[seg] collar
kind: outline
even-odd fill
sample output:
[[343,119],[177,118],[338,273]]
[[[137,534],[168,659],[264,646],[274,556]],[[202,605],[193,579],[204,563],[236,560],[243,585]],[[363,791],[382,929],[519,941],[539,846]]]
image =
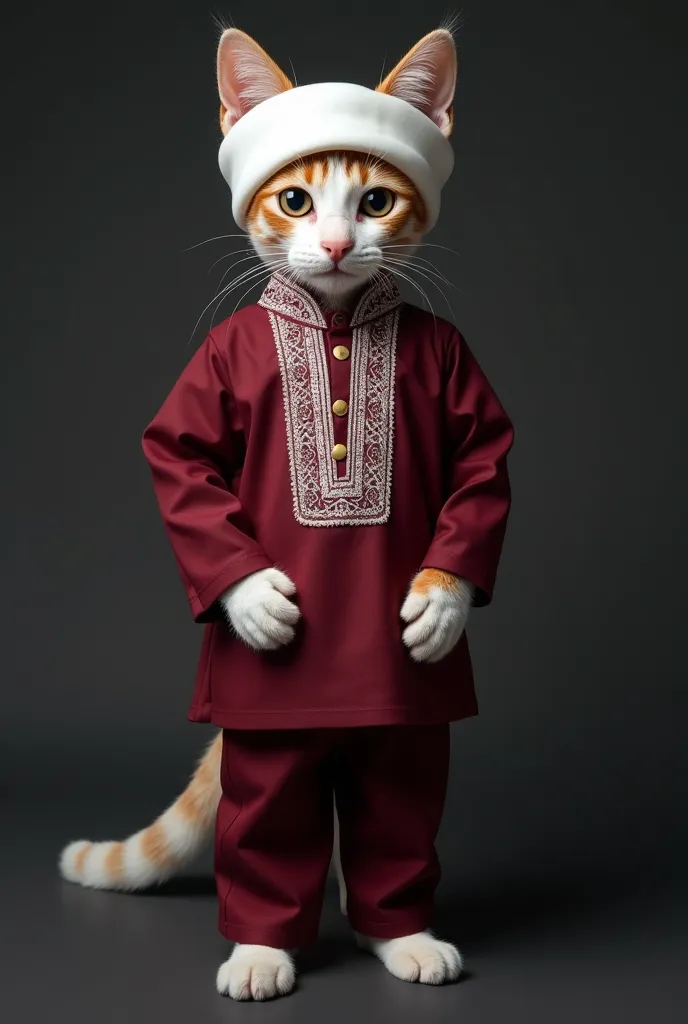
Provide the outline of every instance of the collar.
[[[323,309],[309,292],[280,273],[274,273],[270,279],[258,302],[262,307],[306,325],[323,329],[328,328],[332,313]],[[400,305],[403,300],[392,275],[383,270],[364,291],[359,300],[351,317],[346,314],[346,320],[352,328],[378,318]]]

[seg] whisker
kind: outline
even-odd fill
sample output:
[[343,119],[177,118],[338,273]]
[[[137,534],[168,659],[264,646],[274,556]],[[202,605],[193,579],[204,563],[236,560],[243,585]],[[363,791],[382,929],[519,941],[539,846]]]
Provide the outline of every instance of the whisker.
[[237,287],[255,276],[260,276],[262,269],[267,269],[265,264],[261,262],[259,266],[250,267],[240,273],[221,290],[216,297],[220,295],[224,297]]
[[435,243],[419,242],[415,242],[413,243],[398,243],[386,245],[385,248],[398,248],[402,247],[405,248],[410,245],[414,247],[434,247],[443,249],[452,253],[462,259],[462,254],[455,250],[449,247]]
[[453,282],[448,279],[443,273],[438,270],[436,266],[429,261],[420,259],[419,257],[414,257],[410,263],[410,265],[415,266],[419,262],[421,265],[421,269],[425,269],[429,272],[436,274],[444,283],[450,287],[454,288],[456,287]]
[[[415,273],[419,274],[429,281],[438,291],[449,309],[450,312],[453,319],[456,319],[452,306],[444,292],[436,282],[425,274],[418,267],[406,267],[410,272],[412,269]],[[389,267],[390,271],[393,268]],[[434,309],[433,311],[433,317],[434,315]]]
[[291,57],[288,57],[292,73],[293,83],[296,88],[298,86],[298,82],[293,63]]
[[242,272],[232,281],[227,284],[217,296],[222,301],[237,287],[252,279],[262,277],[262,272],[273,273],[289,265],[286,256],[283,260],[279,260],[269,264],[262,264],[257,267],[251,267]]
[[248,238],[245,232],[239,232],[241,233],[225,234],[211,237],[182,250],[182,251],[187,252],[216,240],[228,238],[241,238],[245,240]]
[[[250,292],[253,287],[268,279],[277,271],[283,271],[284,267],[280,265],[270,267],[263,265],[259,268],[254,268],[255,273],[248,288],[240,297],[230,315],[227,326],[229,327],[229,322],[236,311],[238,306],[246,295]],[[211,323],[215,316],[217,310],[224,300],[237,285],[236,281],[232,288],[225,289],[219,299],[215,307],[211,316]],[[246,283],[247,278],[242,282]],[[287,265],[285,260],[285,266]]]
[[252,254],[258,256],[253,249],[241,249],[239,250],[235,250],[220,257],[213,262],[208,271],[208,276],[215,267],[221,262],[236,255],[245,254]]
[[[253,280],[249,287],[240,297],[234,307],[228,319],[228,329],[232,318],[242,300],[261,279],[259,275],[257,279]],[[264,279],[268,279],[274,273],[278,270],[284,270],[285,267],[288,267],[288,260],[284,259],[284,266],[277,265],[277,267],[272,266],[263,266],[262,269],[264,272]]]
[[209,301],[204,308],[198,318],[191,333],[190,341],[192,340],[202,318],[213,302],[219,299],[218,305],[212,313],[213,317],[219,305],[223,300],[233,289],[246,281],[251,276],[256,274],[264,268],[263,264],[259,267],[252,267],[243,272],[233,281],[226,286]]
[[262,262],[257,254],[254,253],[244,257],[229,265],[224,272],[218,284],[218,288],[222,285],[228,275],[233,269],[241,264],[241,263],[256,259]]
[[412,262],[391,256],[387,256],[386,259],[395,263],[395,264],[413,269],[430,280],[432,279],[427,275],[432,275],[445,283],[452,288],[455,287],[452,282],[448,281],[441,273],[426,267],[418,267]]
[[[415,253],[411,253],[406,257],[404,258],[414,262],[420,262],[433,270],[440,275],[447,284],[453,284],[441,273],[436,265],[431,261],[422,257],[417,256]],[[386,245],[381,246],[383,251],[387,249]],[[393,255],[397,256],[400,254],[395,254]]]
[[[227,320],[226,327],[226,333],[228,333],[231,323],[231,321],[241,301],[251,290],[256,284],[260,283],[261,278],[257,277],[251,284],[248,289],[244,292],[235,305]],[[262,269],[265,275],[263,280],[267,280],[271,275],[269,268],[263,266]]]
[[[232,251],[215,260],[209,269],[208,274],[212,271],[217,264],[235,255],[245,254],[247,253],[255,255],[257,258],[261,258],[260,254],[256,252],[256,250],[252,248],[246,248]],[[273,251],[284,251],[282,246],[275,245],[270,247],[264,246],[265,249],[270,249]]]
[[429,306],[434,320],[436,321],[436,315],[434,309],[430,300],[425,292],[418,283],[411,278],[400,271],[391,267],[386,267],[388,272],[407,282],[417,289]]

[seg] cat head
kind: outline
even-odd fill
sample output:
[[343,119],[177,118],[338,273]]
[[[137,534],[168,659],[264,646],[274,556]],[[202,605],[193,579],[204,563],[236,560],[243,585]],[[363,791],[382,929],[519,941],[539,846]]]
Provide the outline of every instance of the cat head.
[[254,249],[269,268],[280,269],[333,304],[344,302],[386,266],[392,272],[408,259],[424,233],[434,224],[439,208],[439,190],[450,173],[453,159],[449,142],[457,68],[456,52],[451,32],[440,28],[421,39],[374,90],[341,82],[297,87],[254,40],[238,29],[228,29],[220,39],[217,63],[221,129],[225,138],[220,149],[220,166],[232,189],[235,220],[248,231]]

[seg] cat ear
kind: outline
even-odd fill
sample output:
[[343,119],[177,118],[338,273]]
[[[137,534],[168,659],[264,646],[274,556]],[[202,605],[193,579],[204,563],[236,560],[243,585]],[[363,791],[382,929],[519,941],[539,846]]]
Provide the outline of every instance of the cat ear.
[[220,39],[217,56],[217,76],[220,101],[220,123],[222,131],[225,135],[240,118],[259,103],[277,94],[293,88],[293,84],[263,49],[248,34],[233,28],[224,31]]
[[452,107],[455,93],[458,61],[452,33],[445,29],[437,29],[424,36],[402,59],[377,87],[376,91],[395,96],[412,104],[433,120],[447,137],[451,134],[453,119]]

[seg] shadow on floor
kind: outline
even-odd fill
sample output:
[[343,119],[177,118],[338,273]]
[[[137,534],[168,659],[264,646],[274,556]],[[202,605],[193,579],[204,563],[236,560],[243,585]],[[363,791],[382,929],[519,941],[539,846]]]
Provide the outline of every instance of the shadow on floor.
[[544,938],[547,934],[590,927],[598,917],[609,925],[610,920],[626,918],[633,913],[633,908],[661,885],[661,879],[636,872],[619,873],[577,874],[574,865],[568,874],[536,877],[520,875],[495,880],[468,891],[445,893],[436,915],[435,929],[438,934],[473,952],[506,940],[512,942],[515,937]]
[[187,875],[174,878],[158,886],[153,887],[130,894],[138,898],[146,898],[150,897],[167,898],[198,896],[216,896],[216,884],[212,875],[199,875]]
[[[444,892],[437,910],[434,929],[438,936],[456,943],[464,952],[471,953],[519,938],[547,941],[547,936],[590,928],[598,917],[608,929],[610,921],[618,920],[622,926],[648,898],[671,879],[653,873],[621,872],[577,873],[574,865],[567,874],[562,865],[559,874],[547,876],[520,874],[479,882],[474,888]],[[318,970],[329,964],[353,958],[359,954],[345,919],[339,914],[336,884],[332,879],[328,886],[318,943],[301,951],[300,960],[303,972]],[[136,899],[215,898],[215,882],[211,874],[196,874],[173,879],[160,886],[131,895]]]

